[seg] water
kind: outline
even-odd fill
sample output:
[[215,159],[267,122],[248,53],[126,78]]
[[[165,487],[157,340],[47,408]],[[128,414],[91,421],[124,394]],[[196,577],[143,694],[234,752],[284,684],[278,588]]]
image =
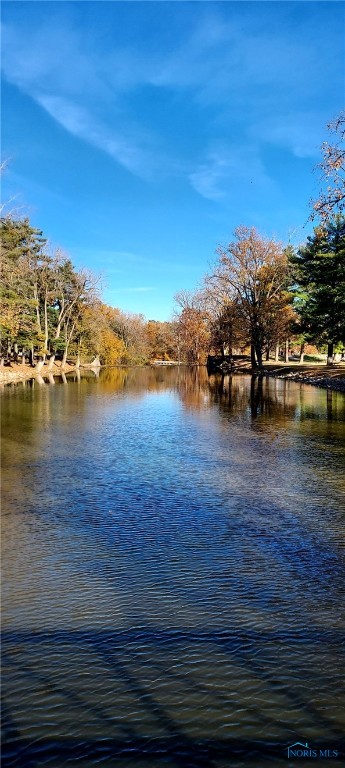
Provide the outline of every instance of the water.
[[[341,657],[344,607],[344,445],[345,395],[284,381],[252,379],[248,376],[208,377],[205,370],[161,369],[116,369],[59,379],[8,386],[2,390],[3,450],[3,696],[4,744],[3,765],[26,767],[98,766],[134,768],[287,765],[287,747],[297,741],[315,748],[344,750],[344,661]],[[339,762],[341,757],[322,761],[323,766]]]

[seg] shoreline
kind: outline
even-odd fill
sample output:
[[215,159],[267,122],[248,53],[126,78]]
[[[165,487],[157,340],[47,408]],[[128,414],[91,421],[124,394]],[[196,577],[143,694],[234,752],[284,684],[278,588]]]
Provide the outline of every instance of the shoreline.
[[[215,370],[213,375],[241,375],[264,376],[305,384],[328,390],[345,393],[345,364],[336,364],[330,367],[323,364],[275,363],[277,362],[266,363],[261,370],[254,369],[244,360],[235,362],[235,367],[232,371],[228,370]],[[78,370],[74,364],[66,364],[63,369],[58,361],[50,372],[44,368],[40,371],[30,367],[17,364],[0,368],[0,386],[32,379],[39,377],[46,378],[53,376],[61,376]],[[80,366],[80,371],[87,370],[92,370],[92,366],[85,364]],[[101,369],[109,366],[100,366]]]
[[7,366],[2,366],[0,369],[0,385],[4,385],[17,382],[38,378],[38,377],[45,378],[60,376],[65,375],[78,370],[91,370],[95,367],[86,364],[78,366],[68,363],[63,367],[58,362],[54,364],[51,370],[48,371],[47,366],[38,371],[35,367],[31,367],[28,365],[14,364]]
[[345,365],[337,364],[333,366],[328,366],[325,364],[318,364],[310,363],[306,364],[294,363],[288,363],[266,362],[262,369],[254,369],[249,365],[235,364],[234,375],[246,374],[257,376],[266,376],[308,385],[332,391],[345,393]]

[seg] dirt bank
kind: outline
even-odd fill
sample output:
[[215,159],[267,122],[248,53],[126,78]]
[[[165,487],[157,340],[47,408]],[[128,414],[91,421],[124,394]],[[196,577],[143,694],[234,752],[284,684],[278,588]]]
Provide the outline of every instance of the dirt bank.
[[[294,381],[336,391],[345,392],[345,364],[336,364],[333,366],[328,366],[324,363],[320,363],[316,364],[312,363],[301,364],[297,363],[288,363],[266,362],[261,373],[272,377]],[[240,361],[235,363],[235,372],[240,373],[259,373],[251,368],[245,361]]]
[[15,364],[13,363],[8,366],[5,365],[0,367],[0,383],[5,384],[17,381],[34,378],[37,376],[47,377],[52,374],[54,376],[65,374],[76,369],[73,365],[68,364],[62,368],[60,362],[56,362],[53,366],[51,371],[48,371],[48,366],[44,366],[40,372],[36,371],[35,368],[28,365]]

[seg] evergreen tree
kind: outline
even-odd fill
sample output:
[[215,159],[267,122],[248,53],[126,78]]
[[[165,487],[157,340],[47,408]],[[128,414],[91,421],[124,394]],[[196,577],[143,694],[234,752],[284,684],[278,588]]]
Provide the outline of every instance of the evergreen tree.
[[46,242],[40,230],[31,227],[28,219],[17,220],[7,216],[1,218],[0,224],[1,246],[1,268],[0,273],[1,295],[1,318],[0,325],[2,354],[10,355],[13,344],[25,347],[31,347],[37,340],[38,329],[37,325],[38,299],[34,294],[32,263],[39,261],[42,250]]
[[308,339],[313,342],[327,344],[327,351],[328,363],[332,362],[335,344],[345,343],[345,217],[339,214],[325,225],[315,228],[313,236],[308,237],[307,244],[298,250],[297,254],[291,257],[296,285],[295,298],[295,305],[301,317],[301,326]]

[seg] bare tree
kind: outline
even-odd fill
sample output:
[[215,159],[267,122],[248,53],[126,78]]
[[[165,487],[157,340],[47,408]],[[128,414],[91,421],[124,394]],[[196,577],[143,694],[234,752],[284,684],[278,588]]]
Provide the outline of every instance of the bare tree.
[[[18,195],[13,195],[6,200],[0,199],[0,215],[2,219],[18,219],[24,215],[25,211],[24,206],[18,206],[16,203],[18,199]],[[6,172],[10,162],[9,158],[0,162],[0,176],[3,176]]]
[[324,142],[321,148],[323,155],[323,160],[318,166],[322,172],[322,177],[323,181],[326,185],[325,189],[320,192],[318,199],[312,202],[313,210],[310,218],[313,220],[316,216],[320,216],[322,221],[325,222],[336,213],[345,210],[345,148],[344,144],[345,132],[345,112],[341,112],[337,118],[327,126],[330,132],[336,135],[334,143]]

